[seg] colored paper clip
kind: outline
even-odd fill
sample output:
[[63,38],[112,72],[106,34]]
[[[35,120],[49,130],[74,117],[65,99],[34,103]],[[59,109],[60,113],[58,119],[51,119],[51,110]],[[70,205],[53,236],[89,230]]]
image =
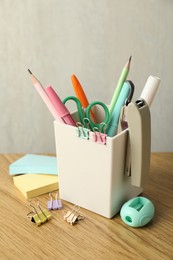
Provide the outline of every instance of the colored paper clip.
[[[28,218],[31,218],[31,221],[35,223],[36,223],[37,226],[41,226],[39,225],[43,224],[48,221],[51,217],[51,216],[50,212],[46,209],[42,209],[40,205],[39,201],[37,201],[37,205],[38,211],[36,208],[33,204],[34,203],[30,202],[30,207],[31,207],[35,210],[30,212],[27,215]],[[32,216],[29,215],[32,214]]]
[[77,127],[76,132],[77,137],[79,137],[83,139],[89,139],[89,130],[90,132],[89,127],[89,120],[88,118],[84,118],[85,122],[85,123],[87,126],[87,128],[85,127],[84,126],[82,123],[78,122],[76,124]]
[[79,220],[83,220],[84,218],[84,216],[83,216],[78,213],[80,209],[80,207],[76,205],[75,204],[72,210],[73,211],[68,211],[64,216],[64,220],[65,220],[71,225],[72,225],[76,224]]
[[104,123],[99,124],[104,126],[100,128],[103,129],[104,133],[100,132],[102,131],[96,127],[93,128],[93,140],[91,141],[96,142],[100,144],[104,144],[104,145],[106,144],[107,136],[106,131],[107,125]]
[[58,193],[55,194],[55,199],[54,201],[51,193],[49,193],[50,200],[47,202],[47,206],[48,210],[55,210],[62,209],[62,202],[59,198],[58,200]]

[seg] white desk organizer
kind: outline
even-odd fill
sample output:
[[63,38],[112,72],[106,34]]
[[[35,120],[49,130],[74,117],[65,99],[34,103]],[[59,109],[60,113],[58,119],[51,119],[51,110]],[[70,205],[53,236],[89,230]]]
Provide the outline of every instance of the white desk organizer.
[[[56,147],[58,162],[58,170],[59,180],[60,198],[99,214],[108,218],[112,217],[118,213],[123,203],[131,198],[140,194],[143,190],[143,186],[147,179],[150,165],[150,112],[148,106],[143,103],[139,105],[131,103],[128,106],[127,116],[128,128],[112,138],[106,136],[106,144],[102,144],[93,141],[93,132],[89,131],[89,139],[82,139],[76,132],[78,128],[67,125],[55,121],[54,125],[55,129]],[[131,172],[130,176],[126,172],[127,158],[130,158]],[[129,148],[130,146],[130,156],[127,156]],[[76,111],[73,115],[74,119],[77,115]]]

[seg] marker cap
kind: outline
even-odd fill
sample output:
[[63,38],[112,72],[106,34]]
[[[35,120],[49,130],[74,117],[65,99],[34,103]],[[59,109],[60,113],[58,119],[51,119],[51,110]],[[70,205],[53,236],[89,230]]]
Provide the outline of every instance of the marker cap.
[[141,94],[140,99],[144,99],[149,107],[151,106],[153,100],[159,86],[160,82],[160,78],[158,77],[153,76],[149,76],[145,85]]

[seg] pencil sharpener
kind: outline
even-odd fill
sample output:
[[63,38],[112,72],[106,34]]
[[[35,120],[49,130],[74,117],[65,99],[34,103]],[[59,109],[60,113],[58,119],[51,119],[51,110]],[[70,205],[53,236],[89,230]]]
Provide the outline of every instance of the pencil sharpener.
[[152,202],[148,199],[144,197],[135,197],[126,202],[122,207],[120,211],[120,215],[123,221],[128,225],[134,227],[141,227],[145,225],[150,222],[154,215],[154,206]]

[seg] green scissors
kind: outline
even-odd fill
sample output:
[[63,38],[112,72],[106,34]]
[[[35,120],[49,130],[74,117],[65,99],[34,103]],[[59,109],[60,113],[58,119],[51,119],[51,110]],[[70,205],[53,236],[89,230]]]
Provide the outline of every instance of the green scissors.
[[[89,124],[92,131],[94,131],[97,129],[101,132],[103,132],[105,127],[108,124],[109,120],[109,111],[107,107],[104,103],[99,101],[95,101],[90,103],[85,110],[85,114],[82,108],[81,102],[80,101],[77,97],[73,96],[67,96],[63,101],[64,105],[67,101],[72,100],[76,103],[78,112],[79,118],[81,122],[84,126],[84,127],[88,127],[88,123]],[[103,108],[105,113],[105,117],[103,122],[98,124],[93,122],[90,115],[91,115],[91,110],[95,105],[99,105]]]

